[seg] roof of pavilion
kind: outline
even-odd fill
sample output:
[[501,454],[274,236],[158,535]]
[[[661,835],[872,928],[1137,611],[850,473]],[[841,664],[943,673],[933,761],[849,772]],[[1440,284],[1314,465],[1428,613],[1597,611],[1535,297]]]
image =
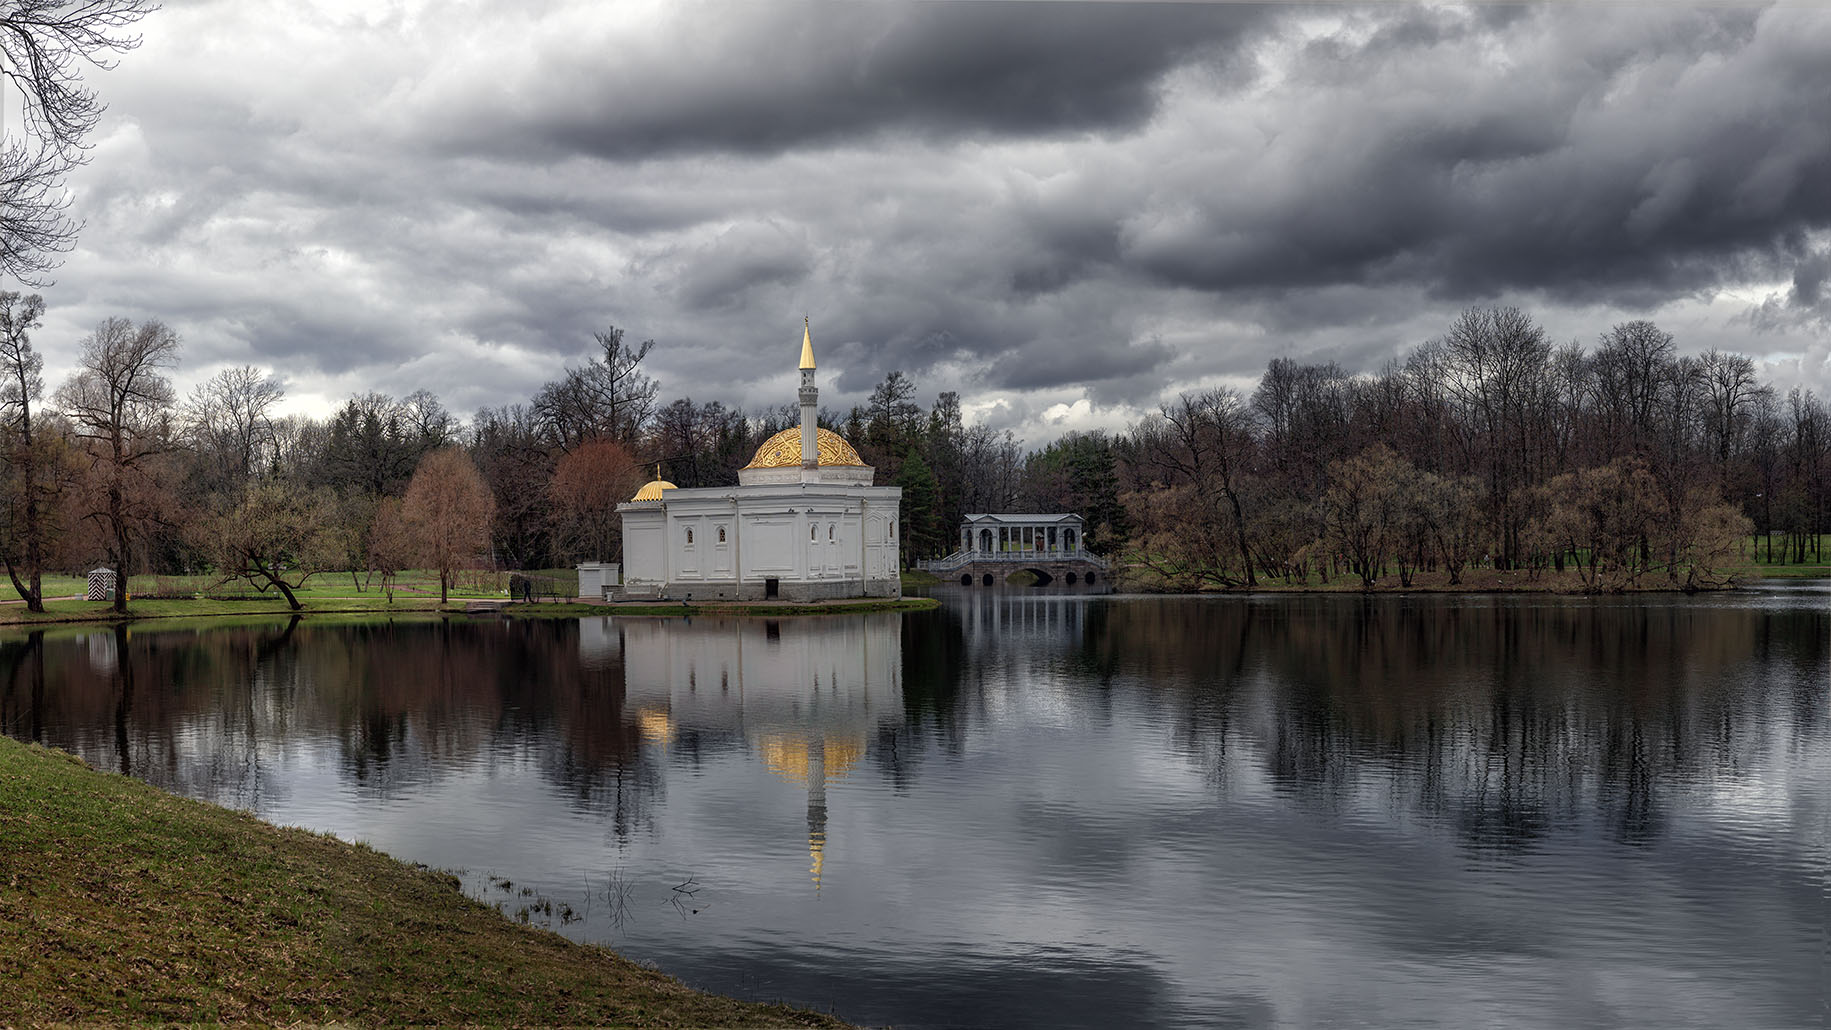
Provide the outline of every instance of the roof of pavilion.
[[964,516],[966,524],[983,525],[1037,525],[1071,523],[1079,523],[1083,521],[1080,515],[1073,513],[1045,513],[1029,514],[1007,513],[970,513]]

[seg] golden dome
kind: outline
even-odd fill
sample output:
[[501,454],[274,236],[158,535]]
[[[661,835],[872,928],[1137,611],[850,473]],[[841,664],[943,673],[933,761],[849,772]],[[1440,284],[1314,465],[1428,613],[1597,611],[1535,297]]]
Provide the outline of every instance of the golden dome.
[[659,479],[644,484],[631,501],[654,501],[661,500],[663,491],[677,489],[675,484]]
[[[797,426],[778,432],[760,446],[751,462],[745,467],[753,469],[766,468],[797,467],[801,466],[801,429]],[[817,462],[818,466],[843,466],[866,467],[858,453],[838,434],[824,428],[816,428]]]

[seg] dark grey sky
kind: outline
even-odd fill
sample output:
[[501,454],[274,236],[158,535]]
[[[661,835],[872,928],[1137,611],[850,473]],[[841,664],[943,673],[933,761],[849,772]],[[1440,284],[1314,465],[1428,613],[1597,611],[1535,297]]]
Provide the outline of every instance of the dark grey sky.
[[664,394],[753,406],[790,401],[802,314],[811,314],[826,403],[849,404],[894,368],[913,375],[923,401],[957,388],[969,412],[1039,443],[1066,428],[1121,425],[1183,388],[1252,382],[1272,356],[1288,355],[1369,370],[1440,332],[1463,306],[1511,302],[1531,310],[1560,339],[1592,340],[1616,320],[1653,317],[1689,351],[1718,346],[1758,356],[1775,383],[1831,390],[1831,8],[1820,5],[1550,4],[1503,6],[802,2],[171,0],[145,26],[145,46],[94,82],[112,105],[92,161],[73,184],[86,231],[47,295],[51,319],[40,337],[55,383],[81,335],[107,314],[165,318],[186,340],[184,386],[228,363],[257,362],[284,374],[292,409],[322,413],[352,391],[433,389],[456,411],[525,400],[611,322],[659,343],[649,362]]

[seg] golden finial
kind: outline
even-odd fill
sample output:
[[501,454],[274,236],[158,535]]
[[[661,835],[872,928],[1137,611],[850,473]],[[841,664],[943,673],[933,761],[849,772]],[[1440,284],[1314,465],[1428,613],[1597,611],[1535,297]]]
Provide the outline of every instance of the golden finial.
[[811,343],[811,321],[808,316],[804,316],[804,336],[800,360],[799,368],[803,370],[811,370],[816,368]]

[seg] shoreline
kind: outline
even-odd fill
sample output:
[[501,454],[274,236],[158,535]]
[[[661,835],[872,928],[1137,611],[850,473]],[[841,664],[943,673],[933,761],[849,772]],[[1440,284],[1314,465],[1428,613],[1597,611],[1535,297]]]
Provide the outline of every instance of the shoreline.
[[[349,598],[307,603],[296,612],[279,601],[166,600],[131,602],[127,613],[116,613],[107,603],[52,599],[45,614],[28,613],[20,601],[0,606],[0,631],[51,626],[254,617],[315,619],[330,616],[390,617],[394,615],[478,618],[556,618],[602,615],[657,617],[708,615],[767,618],[930,610],[940,606],[938,599],[919,597],[804,603],[780,602],[723,602],[699,604],[672,602],[595,602],[583,599],[561,602],[515,602],[494,598],[462,598],[443,605],[406,600],[389,603],[378,599],[360,604]],[[58,605],[97,606],[59,609]]]
[[354,1026],[424,1024],[681,1026],[842,1028],[837,1017],[785,1005],[748,1002],[701,991],[606,948],[517,924],[496,907],[462,894],[454,877],[333,836],[270,824],[249,814],[167,792],[129,777],[97,770],[68,752],[0,737],[0,814],[9,831],[0,840],[0,1001],[8,1023],[342,1023]]

